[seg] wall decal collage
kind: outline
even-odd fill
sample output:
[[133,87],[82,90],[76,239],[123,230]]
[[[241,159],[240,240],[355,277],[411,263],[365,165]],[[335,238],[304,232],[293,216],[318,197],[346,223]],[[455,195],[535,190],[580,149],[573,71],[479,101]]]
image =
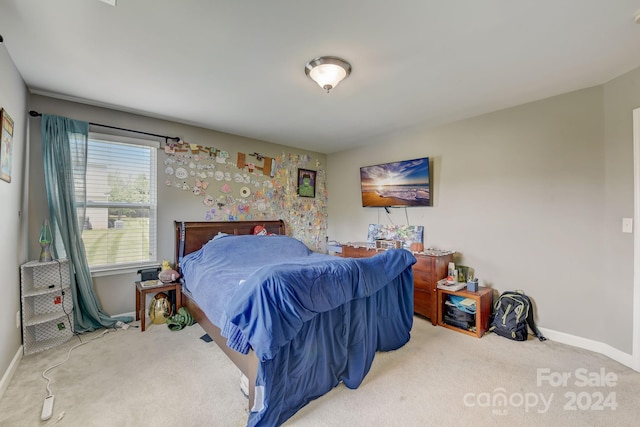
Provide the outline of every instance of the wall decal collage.
[[[164,147],[165,156],[163,164],[166,186],[174,190],[192,194],[194,202],[203,206],[203,220],[212,221],[270,220],[281,219],[285,221],[288,234],[302,241],[314,250],[324,251],[327,222],[327,198],[325,172],[320,160],[307,154],[283,153],[273,157],[257,153],[244,154],[238,151],[235,163],[227,150],[183,142],[171,143]],[[316,172],[316,194],[314,198],[298,196],[298,169],[313,168]]]

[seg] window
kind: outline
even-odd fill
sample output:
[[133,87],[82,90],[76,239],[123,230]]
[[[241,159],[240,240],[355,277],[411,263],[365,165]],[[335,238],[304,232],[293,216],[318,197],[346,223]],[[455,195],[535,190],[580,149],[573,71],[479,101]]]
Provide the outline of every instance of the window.
[[76,180],[76,195],[80,212],[82,209],[83,189],[86,194],[86,209],[84,217],[79,212],[82,223],[82,238],[85,246],[88,263],[92,271],[138,266],[157,262],[156,248],[157,180],[157,142],[90,133],[86,156],[86,187]]

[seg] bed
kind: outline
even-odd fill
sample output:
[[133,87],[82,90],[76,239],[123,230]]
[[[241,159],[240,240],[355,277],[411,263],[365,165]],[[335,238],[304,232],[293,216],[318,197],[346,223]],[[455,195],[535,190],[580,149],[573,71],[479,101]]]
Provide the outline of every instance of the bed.
[[[302,242],[286,236],[284,223],[279,221],[196,222],[175,221],[176,262],[182,275],[182,304],[248,379],[249,409],[248,426],[280,425],[310,401],[328,392],[342,381],[348,388],[357,388],[369,370],[376,351],[396,350],[409,341],[413,318],[413,254],[403,249],[387,250],[374,257],[358,259],[343,258],[311,251]],[[269,235],[253,235],[254,226],[263,226]]]

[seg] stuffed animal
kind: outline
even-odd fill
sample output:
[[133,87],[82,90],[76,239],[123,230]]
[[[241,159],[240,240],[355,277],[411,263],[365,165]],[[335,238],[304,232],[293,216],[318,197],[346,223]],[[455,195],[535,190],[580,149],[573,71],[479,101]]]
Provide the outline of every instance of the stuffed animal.
[[252,233],[254,235],[273,235],[273,233],[269,233],[264,226],[260,225],[257,225],[253,228]]
[[169,318],[172,314],[172,308],[171,303],[168,296],[165,293],[161,292],[154,296],[149,307],[149,316],[151,320],[154,324],[161,324],[166,323],[167,318]]
[[181,275],[175,270],[171,268],[169,261],[165,260],[162,263],[162,267],[161,271],[158,275],[158,279],[164,283],[168,283],[176,281]]

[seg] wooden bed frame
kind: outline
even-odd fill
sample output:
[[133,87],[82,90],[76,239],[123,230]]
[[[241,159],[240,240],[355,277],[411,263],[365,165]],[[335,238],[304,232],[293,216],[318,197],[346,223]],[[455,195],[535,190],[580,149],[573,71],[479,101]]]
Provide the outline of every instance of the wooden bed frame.
[[[197,250],[219,233],[238,235],[248,235],[252,233],[254,227],[258,225],[265,227],[269,233],[285,235],[285,223],[281,220],[275,221],[246,221],[224,222],[202,222],[174,221],[175,237],[175,257],[176,265],[179,271],[179,258]],[[211,322],[197,304],[188,294],[181,292],[181,303],[208,334],[248,379],[249,411],[252,407],[254,402],[255,384],[258,365],[258,360],[253,350],[245,355],[229,348],[226,343],[226,339],[221,334],[221,330]],[[184,245],[180,244],[184,240]]]

